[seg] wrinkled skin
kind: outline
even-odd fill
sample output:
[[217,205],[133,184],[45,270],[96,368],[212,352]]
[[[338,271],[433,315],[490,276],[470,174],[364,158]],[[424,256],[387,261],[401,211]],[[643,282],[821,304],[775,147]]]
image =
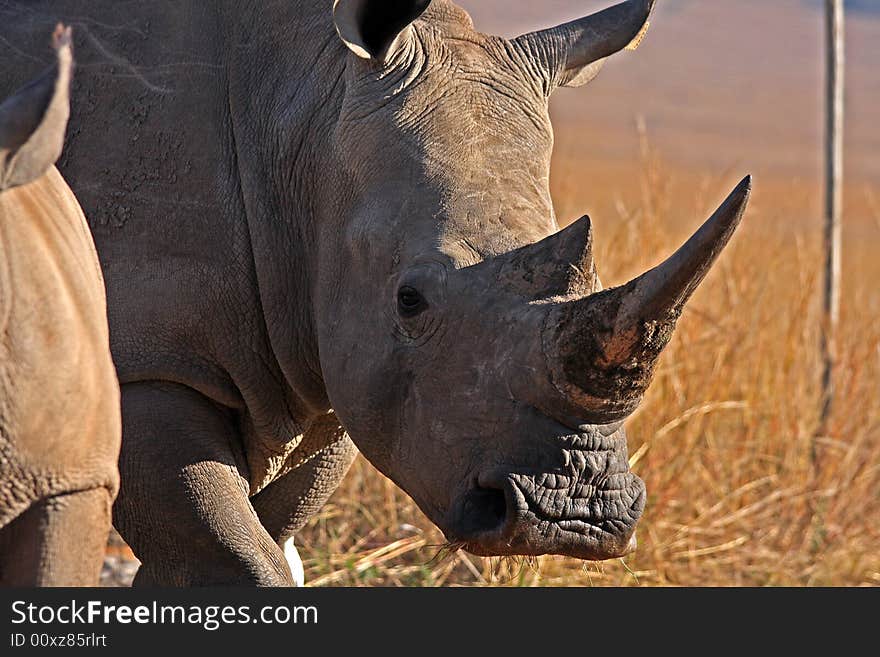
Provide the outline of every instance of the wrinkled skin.
[[[79,24],[86,71],[80,79],[65,170],[89,213],[108,284],[112,347],[123,389],[122,492],[114,510],[117,526],[143,563],[136,584],[292,583],[281,547],[327,499],[359,451],[407,492],[451,540],[478,554],[564,554],[596,560],[626,554],[645,501],[643,483],[629,472],[622,421],[638,402],[690,288],[648,318],[621,311],[632,327],[609,317],[583,326],[596,332],[598,377],[584,389],[560,376],[582,361],[552,342],[555,312],[575,324],[591,294],[601,289],[590,254],[589,220],[536,245],[558,231],[548,185],[552,140],[548,96],[558,85],[581,85],[596,75],[603,59],[638,38],[653,2],[631,2],[586,24],[572,24],[510,41],[477,33],[465,12],[446,1],[382,3],[350,0],[289,2],[155,2],[145,7],[70,0],[60,11]],[[23,53],[33,50],[27,32],[44,18],[46,3],[0,3],[4,37]],[[601,307],[629,310],[632,300],[659,286],[634,282],[628,299],[606,296]],[[6,52],[0,65],[14,75],[16,52]],[[691,266],[691,280],[701,278],[711,261]]]
[[[53,164],[62,146],[67,119],[71,56],[66,34],[59,32],[59,64],[0,107],[0,586],[97,586],[110,525],[111,506],[119,485],[117,465],[121,433],[118,386],[110,352],[103,280],[92,238],[79,203]],[[48,41],[49,30],[43,34],[43,49]]]

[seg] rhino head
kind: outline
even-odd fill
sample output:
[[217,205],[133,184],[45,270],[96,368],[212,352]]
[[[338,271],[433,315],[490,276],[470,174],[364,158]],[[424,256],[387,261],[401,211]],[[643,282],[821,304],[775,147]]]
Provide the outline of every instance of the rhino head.
[[685,304],[737,227],[751,188],[747,178],[684,246],[663,263],[622,287],[603,290],[592,254],[592,228],[586,216],[559,232],[549,193],[549,171],[553,139],[548,110],[549,95],[558,87],[582,85],[596,76],[605,58],[640,39],[654,2],[632,0],[572,23],[509,40],[477,33],[464,11],[442,0],[335,0],[335,28],[348,48],[340,119],[333,129],[334,161],[340,183],[327,193],[337,220],[325,224],[320,257],[323,285],[314,294],[322,375],[334,410],[366,458],[405,490],[453,543],[482,556],[560,554],[595,560],[624,555],[634,547],[634,531],[645,504],[645,484],[629,470],[623,421],[638,407]]

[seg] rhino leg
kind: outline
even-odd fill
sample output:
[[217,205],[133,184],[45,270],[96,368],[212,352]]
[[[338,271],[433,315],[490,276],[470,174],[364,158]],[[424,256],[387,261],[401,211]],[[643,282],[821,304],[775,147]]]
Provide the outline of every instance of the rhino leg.
[[114,523],[142,563],[134,585],[178,586],[231,585],[289,586],[294,583],[282,550],[263,527],[248,498],[247,470],[243,458],[236,456],[235,446],[241,444],[232,414],[191,389],[168,383],[125,384],[122,389],[123,445],[120,460],[121,489],[114,508]]
[[[303,463],[284,476],[273,482],[251,500],[263,526],[283,550],[297,586],[302,586],[304,582],[304,572],[302,562],[294,545],[294,536],[327,501],[347,473],[357,454],[357,449],[347,435],[339,429],[338,423],[332,415],[332,424],[313,426],[307,433],[301,446],[309,455]],[[308,448],[316,445],[324,445],[315,451]]]
[[38,501],[0,532],[0,564],[15,564],[10,569],[0,567],[0,586],[44,587],[49,586],[94,586],[98,585],[110,523],[112,497],[105,487],[55,496]]
[[[264,527],[278,544],[282,545],[306,524],[309,519],[322,508],[347,473],[357,454],[357,449],[346,434],[339,432],[332,437],[332,441],[315,451],[307,450],[311,455],[300,465],[268,486],[252,499],[253,505]],[[302,448],[315,438],[309,431],[304,439]]]

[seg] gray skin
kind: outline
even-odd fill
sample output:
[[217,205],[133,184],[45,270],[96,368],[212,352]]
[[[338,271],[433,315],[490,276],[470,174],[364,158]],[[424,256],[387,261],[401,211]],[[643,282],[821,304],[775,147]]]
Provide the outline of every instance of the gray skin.
[[[111,518],[111,507],[119,485],[117,462],[121,439],[120,394],[111,357],[103,282],[97,255],[84,215],[71,190],[53,165],[62,148],[69,112],[69,89],[72,71],[70,32],[59,27],[55,34],[56,65],[0,105],[0,586],[69,586],[98,584]],[[43,34],[44,47],[49,31]]]
[[553,139],[547,104],[553,89],[592,80],[606,57],[639,41],[654,2],[632,0],[579,21],[509,40],[477,33],[465,11],[444,0],[259,2],[155,1],[141,5],[100,0],[0,3],[0,80],[10,79],[33,49],[32,29],[60,13],[78,26],[83,58],[64,169],[90,216],[107,282],[112,346],[123,391],[122,491],[114,509],[116,525],[143,563],[136,584],[290,584],[291,576],[280,546],[301,527],[335,489],[358,450],[407,492],[453,543],[479,555],[559,554],[602,560],[629,552],[645,499],[644,484],[629,471],[623,420],[638,404],[684,304],[736,227],[750,189],[746,180],[708,223],[672,259],[621,289],[602,291],[592,258],[589,218],[559,233],[547,183]]

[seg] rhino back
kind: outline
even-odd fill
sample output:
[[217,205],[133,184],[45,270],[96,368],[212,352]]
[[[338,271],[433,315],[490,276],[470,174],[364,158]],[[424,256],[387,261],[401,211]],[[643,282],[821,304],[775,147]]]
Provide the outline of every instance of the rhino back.
[[[106,281],[111,344],[121,382],[159,380],[182,383],[231,408],[247,412],[245,428],[259,457],[287,451],[308,425],[304,418],[327,409],[317,362],[304,363],[303,354],[317,351],[309,337],[308,260],[303,226],[314,202],[305,177],[323,178],[312,154],[321,150],[319,133],[327,134],[333,119],[327,96],[338,94],[344,52],[332,26],[330,4],[316,0],[298,3],[161,1],[137,4],[100,0],[69,0],[65,2],[0,2],[0,94],[8,92],[47,62],[46,29],[60,19],[73,26],[77,65],[67,143],[59,166],[82,204],[92,229]],[[296,190],[297,208],[280,207],[278,186]]]
[[[59,167],[75,192],[89,220],[106,278],[114,352],[123,380],[156,366],[144,355],[166,351],[181,317],[203,305],[194,289],[223,287],[235,258],[235,229],[229,223],[230,192],[227,144],[223,138],[223,74],[206,25],[212,21],[211,3],[183,2],[150,2],[150,15],[138,16],[130,3],[88,2],[14,3],[5,6],[4,39],[11,41],[2,59],[2,79],[11,81],[10,89],[40,66],[35,61],[48,56],[44,37],[55,22],[62,19],[74,27],[77,64],[67,141]],[[173,297],[178,301],[144,304],[144,299],[163,300]],[[137,343],[143,347],[135,354],[130,346]]]

